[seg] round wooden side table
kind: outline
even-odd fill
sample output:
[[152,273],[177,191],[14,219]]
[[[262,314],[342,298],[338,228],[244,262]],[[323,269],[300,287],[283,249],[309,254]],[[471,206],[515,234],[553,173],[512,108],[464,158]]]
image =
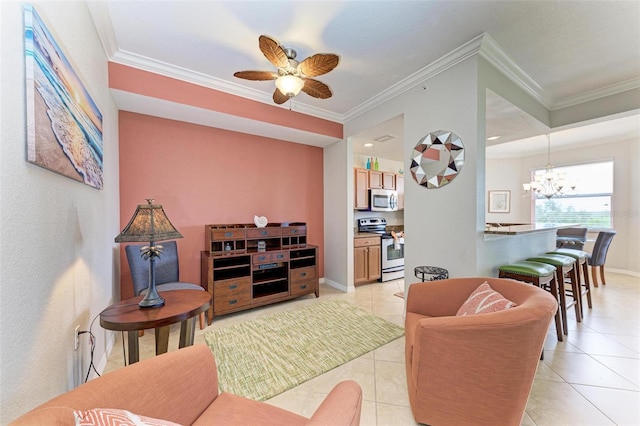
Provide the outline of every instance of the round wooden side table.
[[100,313],[100,324],[103,328],[116,331],[126,331],[128,335],[129,364],[139,361],[139,330],[154,328],[155,332],[156,355],[167,352],[169,336],[170,324],[181,322],[179,348],[192,345],[194,340],[196,316],[208,309],[211,303],[211,295],[205,291],[183,290],[172,290],[160,292],[165,301],[165,305],[157,308],[139,308],[138,303],[144,296],[137,296],[114,304],[108,307]]

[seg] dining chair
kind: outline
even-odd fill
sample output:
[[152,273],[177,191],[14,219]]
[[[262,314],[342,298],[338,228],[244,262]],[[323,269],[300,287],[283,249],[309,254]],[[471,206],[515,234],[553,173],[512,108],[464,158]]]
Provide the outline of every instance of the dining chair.
[[[161,244],[163,248],[161,254],[155,261],[155,270],[156,288],[158,292],[174,290],[192,290],[205,291],[201,285],[192,283],[179,282],[179,267],[177,245],[175,241],[168,241]],[[135,295],[144,295],[148,289],[149,277],[149,261],[142,258],[140,254],[140,248],[144,245],[128,245],[125,248],[127,258],[131,273]],[[205,313],[200,313],[199,320],[200,329],[205,329]]]
[[567,248],[571,249],[582,250],[584,246],[587,236],[588,228],[562,228],[557,230],[556,235],[556,248]]
[[599,232],[593,247],[592,254],[588,255],[587,260],[588,265],[591,266],[591,271],[594,287],[598,287],[598,280],[596,270],[599,268],[600,277],[603,285],[606,285],[605,279],[604,268],[605,263],[608,250],[613,238],[618,233],[614,230]]

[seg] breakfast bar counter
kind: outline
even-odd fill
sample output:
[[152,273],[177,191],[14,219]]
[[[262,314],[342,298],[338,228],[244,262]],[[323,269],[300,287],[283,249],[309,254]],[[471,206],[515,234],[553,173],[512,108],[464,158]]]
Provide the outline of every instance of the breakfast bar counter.
[[498,268],[502,265],[524,260],[530,257],[538,256],[556,248],[556,233],[557,229],[577,226],[573,224],[533,224],[511,223],[487,223],[483,232],[478,236],[481,240],[478,261],[477,273],[489,276],[498,276]]
[[503,224],[499,223],[487,223],[484,230],[485,235],[518,235],[541,232],[552,231],[563,228],[567,228],[579,226],[578,224],[525,224],[515,223],[511,224],[507,223]]

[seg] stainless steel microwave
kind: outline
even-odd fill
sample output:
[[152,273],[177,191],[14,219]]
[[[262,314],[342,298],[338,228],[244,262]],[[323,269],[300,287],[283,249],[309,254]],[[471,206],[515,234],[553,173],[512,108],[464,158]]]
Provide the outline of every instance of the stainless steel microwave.
[[370,202],[369,206],[371,211],[398,211],[398,196],[397,192],[393,190],[383,189],[370,189]]

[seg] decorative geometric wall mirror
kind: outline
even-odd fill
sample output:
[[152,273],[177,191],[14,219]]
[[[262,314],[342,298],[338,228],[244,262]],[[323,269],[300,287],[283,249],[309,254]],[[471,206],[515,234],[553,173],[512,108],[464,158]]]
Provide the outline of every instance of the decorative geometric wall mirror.
[[451,182],[460,172],[464,162],[464,147],[460,138],[454,132],[440,130],[435,132],[430,133],[422,138],[414,148],[411,160],[411,173],[415,181],[420,185],[430,188],[439,188]]

